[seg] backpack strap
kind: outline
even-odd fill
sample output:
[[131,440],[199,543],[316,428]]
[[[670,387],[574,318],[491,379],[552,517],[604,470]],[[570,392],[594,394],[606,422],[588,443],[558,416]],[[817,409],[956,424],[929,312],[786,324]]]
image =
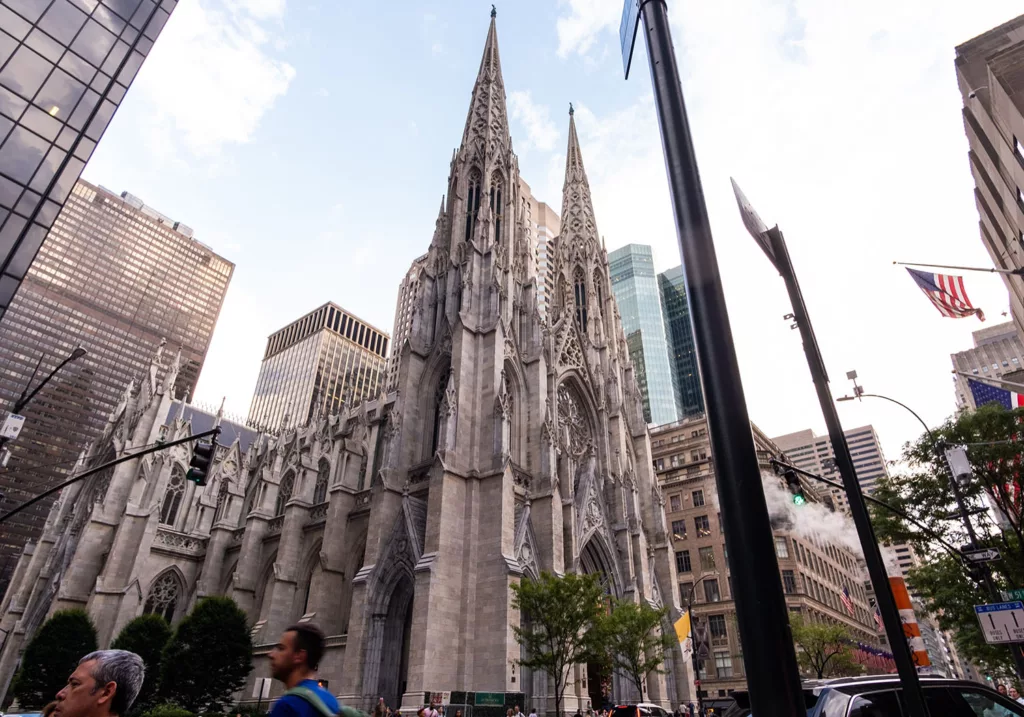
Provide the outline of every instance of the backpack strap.
[[298,685],[285,692],[285,696],[292,695],[302,698],[313,706],[322,717],[337,717],[335,713],[329,708],[316,691],[306,686]]

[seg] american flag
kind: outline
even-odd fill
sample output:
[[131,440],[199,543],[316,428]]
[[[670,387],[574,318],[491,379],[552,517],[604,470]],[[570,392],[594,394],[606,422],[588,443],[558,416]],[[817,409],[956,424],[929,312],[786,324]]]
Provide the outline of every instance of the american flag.
[[968,386],[974,399],[976,406],[980,407],[988,403],[994,402],[998,403],[1008,410],[1024,407],[1024,395],[988,384],[968,377]]
[[873,617],[879,632],[884,632],[884,626],[882,618],[879,609],[876,604],[874,609],[874,613]]
[[981,321],[985,320],[984,314],[981,309],[974,308],[966,294],[963,277],[959,276],[932,273],[920,271],[908,268],[910,275],[943,316],[951,318],[963,318],[976,314]]
[[851,616],[855,615],[854,605],[853,605],[848,588],[844,585],[841,592],[840,598],[843,604]]

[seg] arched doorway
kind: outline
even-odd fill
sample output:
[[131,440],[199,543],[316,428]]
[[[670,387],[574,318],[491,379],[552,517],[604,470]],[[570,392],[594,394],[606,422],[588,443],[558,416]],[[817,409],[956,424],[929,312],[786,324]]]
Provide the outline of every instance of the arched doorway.
[[410,639],[413,601],[413,583],[411,577],[403,574],[396,583],[388,600],[386,612],[381,618],[383,622],[377,695],[384,698],[386,704],[397,709],[400,705],[400,700],[406,689],[408,676]]
[[[598,574],[605,596],[605,605],[607,610],[611,610],[611,600],[617,596],[614,575],[614,567],[603,547],[596,536],[591,536],[580,555],[580,569],[583,574]],[[586,665],[586,689],[590,702],[590,706],[596,711],[611,704],[614,699],[623,700],[627,696],[617,694],[613,687],[614,674],[608,667],[600,663],[591,662]]]

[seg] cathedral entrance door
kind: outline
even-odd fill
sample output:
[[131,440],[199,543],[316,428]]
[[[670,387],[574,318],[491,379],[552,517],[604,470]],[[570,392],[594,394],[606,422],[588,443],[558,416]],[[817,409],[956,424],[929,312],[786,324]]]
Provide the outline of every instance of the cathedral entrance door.
[[412,616],[413,584],[410,577],[404,575],[395,586],[388,601],[388,606],[383,628],[383,636],[377,695],[384,698],[386,704],[396,709],[400,706],[400,700],[406,689],[409,663],[409,646]]
[[596,711],[602,708],[606,703],[610,703],[611,699],[611,682],[610,675],[604,666],[598,663],[587,663],[587,683],[588,695],[590,699],[592,708]]

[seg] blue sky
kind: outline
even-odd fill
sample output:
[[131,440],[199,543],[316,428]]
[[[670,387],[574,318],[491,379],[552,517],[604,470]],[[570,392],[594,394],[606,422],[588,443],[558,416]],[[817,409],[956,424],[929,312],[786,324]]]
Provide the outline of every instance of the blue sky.
[[[727,178],[734,175],[767,222],[784,228],[838,396],[846,391],[844,372],[855,367],[869,390],[900,398],[935,423],[955,409],[948,353],[969,347],[976,320],[943,320],[892,259],[989,265],[978,231],[953,62],[955,45],[1016,15],[1020,6],[1008,0],[968,3],[945,0],[867,0],[853,5],[827,0],[679,0],[668,5],[752,418],[770,435],[822,425],[796,333],[781,318],[789,309],[782,284],[740,224]],[[195,228],[196,237],[238,265],[196,396],[245,416],[268,333],[330,299],[390,333],[398,284],[411,261],[428,247],[452,152],[459,142],[489,18],[490,3],[473,1],[182,0],[83,175],[88,180],[135,194],[160,211]],[[632,242],[652,244],[659,271],[679,263],[646,59],[641,39],[631,80],[623,81],[617,42],[621,0],[520,0],[498,4],[498,33],[513,141],[523,175],[538,198],[559,209],[569,101],[573,101],[599,227],[610,249]],[[842,407],[845,425],[876,424],[890,459],[918,430],[911,417],[868,403]],[[998,278],[969,276],[968,292],[995,322],[1006,309],[1006,294]]]

